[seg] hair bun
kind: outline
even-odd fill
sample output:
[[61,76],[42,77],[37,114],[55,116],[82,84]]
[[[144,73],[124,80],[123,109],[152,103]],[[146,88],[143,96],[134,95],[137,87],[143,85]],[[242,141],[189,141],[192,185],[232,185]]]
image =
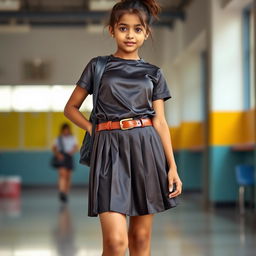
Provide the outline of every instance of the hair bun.
[[148,9],[151,15],[156,19],[158,19],[158,15],[161,9],[160,6],[156,0],[138,0],[142,3],[146,6],[147,6]]
[[[120,0],[119,2],[114,5],[111,11],[109,20],[108,24],[113,28],[115,24],[119,21],[120,17],[126,12],[130,13],[134,13],[138,14],[143,26],[148,27],[147,25],[151,26],[154,21],[155,20],[159,20],[158,15],[161,9],[159,4],[158,4],[157,0]],[[146,20],[145,18],[143,14],[147,15],[146,16]]]
[[149,20],[149,24],[151,24],[152,23],[154,19],[158,19],[158,15],[161,9],[160,6],[156,0],[121,0],[120,3],[128,8],[140,8],[147,12]]

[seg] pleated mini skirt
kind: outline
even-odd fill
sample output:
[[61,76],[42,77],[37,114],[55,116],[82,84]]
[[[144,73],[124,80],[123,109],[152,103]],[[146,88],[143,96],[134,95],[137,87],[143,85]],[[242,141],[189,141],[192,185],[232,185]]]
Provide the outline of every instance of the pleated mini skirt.
[[97,217],[99,213],[110,211],[118,212],[131,216],[138,216],[148,214],[158,213],[177,206],[178,202],[177,197],[169,198],[169,187],[167,174],[168,170],[168,166],[160,136],[152,125],[144,127],[137,127],[127,130],[108,130],[96,131],[94,143],[91,156],[91,162],[89,178],[88,205],[88,216],[93,217]]

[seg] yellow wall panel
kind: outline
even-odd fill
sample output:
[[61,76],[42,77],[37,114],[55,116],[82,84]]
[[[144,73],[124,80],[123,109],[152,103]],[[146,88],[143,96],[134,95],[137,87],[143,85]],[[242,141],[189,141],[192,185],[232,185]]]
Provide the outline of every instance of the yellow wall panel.
[[52,112],[51,115],[51,121],[49,125],[51,125],[50,129],[49,129],[51,132],[51,143],[59,134],[60,128],[63,123],[66,123],[70,124],[73,133],[74,131],[74,125],[65,117],[63,112]]
[[243,128],[245,128],[246,129],[244,133],[243,134],[244,136],[243,141],[246,143],[251,143],[256,142],[256,129],[255,125],[256,111],[255,109],[253,109],[246,112],[245,111],[242,118]]
[[245,143],[254,141],[255,132],[253,115],[250,110],[249,112],[215,112],[210,114],[211,122],[211,134],[210,143],[213,145],[232,145]]
[[43,112],[37,113],[38,112],[34,113],[24,113],[24,144],[25,148],[37,148],[46,147],[47,145],[47,117],[48,113]]
[[19,146],[19,130],[20,128],[19,123],[19,119],[20,113],[14,112],[11,112],[7,113],[0,113],[0,147],[3,148],[18,148]]
[[[85,131],[82,129],[78,127],[77,129],[77,133],[78,145],[80,146],[82,143],[83,139],[85,135]],[[83,112],[83,114],[89,121],[89,117],[90,113],[86,112]]]
[[[231,145],[251,143],[255,143],[256,135],[255,119],[256,115],[256,110],[252,109],[244,112],[216,112],[210,113],[211,130],[210,131],[210,144],[214,146],[222,145],[225,146]],[[180,126],[176,127],[170,127],[170,131],[171,135],[173,148],[176,150],[183,149],[193,149],[193,147],[199,147],[203,146],[203,140],[204,132],[203,134],[204,124],[199,122],[183,122]]]
[[201,122],[184,122],[181,124],[181,128],[179,142],[179,147],[183,149],[187,149],[203,145],[203,127]]
[[171,127],[170,130],[172,142],[173,149],[177,150],[178,149],[192,149],[195,147],[199,147],[203,145],[203,124],[200,122],[184,122],[178,127]]
[[170,127],[169,129],[170,131],[172,146],[174,150],[175,150],[179,149],[179,145],[180,131],[180,127]]
[[82,129],[78,128],[77,136],[78,142],[79,147],[82,143],[83,139],[85,135],[85,131]]
[[[50,139],[51,137],[51,143],[53,143],[54,139],[59,135],[60,127],[61,127],[62,123],[66,122],[71,125],[71,129],[73,133],[76,137],[78,141],[78,145],[80,146],[84,137],[85,131],[71,122],[70,120],[65,117],[63,112],[52,112],[51,115],[51,122],[52,126],[50,130],[51,130],[51,134]],[[83,115],[85,115],[85,117],[89,119],[89,113],[85,112],[83,112]]]
[[[44,148],[52,144],[53,140],[58,136],[60,127],[63,122],[69,123],[74,134],[77,137],[79,146],[80,146],[85,135],[85,131],[75,125],[65,117],[63,112],[37,113],[25,113],[12,112],[8,113],[0,113],[0,148],[19,148],[19,145],[25,148]],[[247,143],[255,143],[255,109],[244,112],[216,112],[210,113],[211,128],[210,133],[210,141],[211,145],[231,145]],[[183,122],[179,127],[169,127],[170,131],[172,143],[174,149],[193,149],[193,147],[203,146],[203,130],[204,124],[200,122]],[[82,112],[88,120],[89,118],[89,113]]]

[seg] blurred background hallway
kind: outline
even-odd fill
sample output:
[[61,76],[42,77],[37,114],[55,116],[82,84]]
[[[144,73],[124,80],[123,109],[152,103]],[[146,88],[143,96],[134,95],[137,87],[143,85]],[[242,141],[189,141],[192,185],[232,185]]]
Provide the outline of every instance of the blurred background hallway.
[[[159,0],[162,6],[160,20],[153,28],[153,41],[147,40],[140,54],[143,59],[161,67],[167,79],[172,98],[164,104],[177,165],[183,188],[179,206],[159,214],[155,215],[152,242],[152,256],[164,255],[215,256],[255,256],[256,244],[256,211],[255,168],[256,164],[255,57],[255,15],[256,1],[250,0]],[[80,148],[84,135],[83,131],[69,122],[63,115],[63,108],[85,66],[92,57],[114,53],[115,47],[105,25],[108,12],[116,1],[108,0],[0,0],[0,256],[75,256],[100,255],[102,249],[99,219],[87,217],[87,192],[89,168],[78,163],[79,151],[74,154],[75,162],[69,201],[65,207],[59,202],[57,186],[58,174],[50,165],[53,143],[58,135],[60,126],[65,122],[69,123]],[[87,118],[92,108],[92,99],[89,95],[80,109]]]
[[[56,190],[52,189],[30,189],[23,190],[22,196],[20,200],[9,200],[1,203],[1,211],[0,255],[7,256],[91,256],[101,255],[102,246],[100,225],[97,218],[86,218],[87,208],[87,193],[85,188],[77,188],[72,191],[70,198],[70,202],[66,207],[56,203]],[[247,213],[245,218],[240,218],[237,209],[224,208],[214,211],[206,212],[200,207],[201,203],[200,196],[195,193],[186,194],[180,200],[181,206],[172,211],[166,211],[154,217],[152,244],[152,255],[156,256],[167,255],[215,256],[220,255],[231,255],[238,256],[242,255],[251,256],[255,254],[255,218],[251,213]]]

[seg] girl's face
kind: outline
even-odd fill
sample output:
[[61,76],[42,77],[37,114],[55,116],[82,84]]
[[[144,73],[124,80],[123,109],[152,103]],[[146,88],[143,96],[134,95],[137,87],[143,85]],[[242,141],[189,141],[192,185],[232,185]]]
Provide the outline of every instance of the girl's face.
[[70,135],[71,132],[69,128],[67,126],[66,128],[62,130],[62,135],[66,136]]
[[127,14],[129,13],[122,15],[118,23],[115,24],[114,28],[110,27],[109,28],[111,35],[115,38],[117,45],[119,53],[128,54],[138,53],[138,49],[142,46],[145,40],[147,39],[148,35],[145,28],[142,25],[139,18],[136,14]]

